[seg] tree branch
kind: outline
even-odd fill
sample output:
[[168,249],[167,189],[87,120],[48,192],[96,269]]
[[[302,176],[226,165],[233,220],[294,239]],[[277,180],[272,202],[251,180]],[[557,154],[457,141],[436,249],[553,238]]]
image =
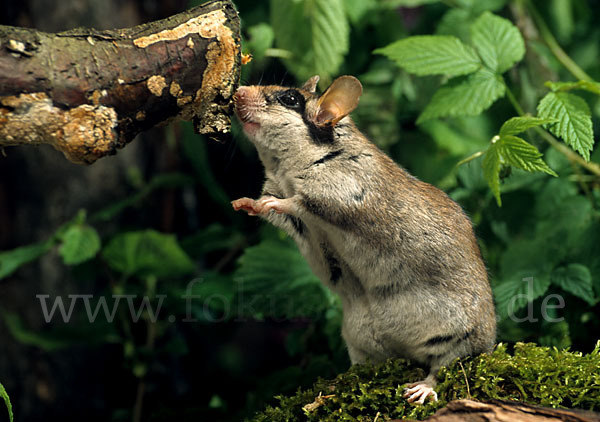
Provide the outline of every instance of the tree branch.
[[50,144],[64,153],[69,160],[78,163],[91,163],[104,156],[113,154],[143,130],[175,120],[193,120],[196,131],[203,134],[223,133],[229,131],[231,110],[230,99],[238,85],[240,70],[240,49],[239,18],[231,0],[219,0],[210,2],[166,19],[125,29],[102,31],[91,29],[78,29],[55,34],[50,34],[29,29],[0,26],[0,146]]
[[518,422],[541,422],[560,421],[583,422],[600,422],[600,415],[596,413],[570,409],[556,409],[538,406],[517,402],[512,402],[496,400],[486,403],[463,399],[450,402],[446,407],[441,409],[434,415],[424,420],[434,422],[476,422],[480,421],[499,422],[509,421]]

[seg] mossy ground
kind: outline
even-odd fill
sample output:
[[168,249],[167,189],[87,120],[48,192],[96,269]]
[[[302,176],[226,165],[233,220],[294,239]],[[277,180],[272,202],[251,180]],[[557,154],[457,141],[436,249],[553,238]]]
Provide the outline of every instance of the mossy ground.
[[[438,375],[439,384],[436,388],[440,401],[420,406],[410,405],[403,397],[403,384],[421,379],[426,375],[423,369],[414,366],[405,360],[395,359],[376,366],[356,365],[333,380],[318,380],[309,390],[301,390],[289,397],[278,397],[279,406],[268,408],[254,417],[251,422],[316,421],[381,421],[403,418],[422,419],[429,416],[452,400],[466,398],[484,401],[494,399],[511,400],[552,407],[579,408],[598,411],[600,407],[600,341],[594,350],[586,355],[576,352],[521,343],[517,343],[512,351],[504,344],[499,344],[491,354],[458,359],[446,368],[442,368]],[[311,411],[303,410],[304,405],[316,403]]]

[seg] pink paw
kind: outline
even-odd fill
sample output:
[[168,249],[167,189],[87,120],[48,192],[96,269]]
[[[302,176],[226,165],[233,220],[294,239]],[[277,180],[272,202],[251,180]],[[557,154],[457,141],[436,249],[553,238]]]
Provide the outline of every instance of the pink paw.
[[288,212],[288,209],[286,200],[277,198],[271,196],[267,196],[259,199],[256,203],[255,209],[258,209],[260,214],[265,215],[272,210],[279,214]]
[[404,392],[404,396],[409,403],[424,404],[426,399],[429,397],[431,397],[433,401],[438,401],[437,393],[435,392],[433,388],[426,383],[420,382],[422,383],[416,383],[410,384],[405,388]]
[[251,216],[257,215],[257,212],[255,210],[256,200],[249,198],[245,197],[232,201],[231,202],[232,206],[236,212],[237,211],[242,210],[247,212]]
[[231,202],[234,210],[245,210],[250,216],[259,215],[267,215],[272,210],[280,214],[289,212],[289,207],[286,199],[281,199],[270,196],[266,196],[256,200],[249,198],[241,198]]

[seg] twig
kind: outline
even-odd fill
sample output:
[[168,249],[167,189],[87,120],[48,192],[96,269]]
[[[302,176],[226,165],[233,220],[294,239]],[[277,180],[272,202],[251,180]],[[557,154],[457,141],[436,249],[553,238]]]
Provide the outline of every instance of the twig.
[[560,46],[555,38],[547,26],[544,20],[530,0],[524,0],[525,4],[535,23],[543,40],[556,58],[575,78],[581,80],[594,81],[591,77],[572,60]]
[[463,373],[467,390],[467,395],[468,399],[471,399],[471,396],[470,389],[466,372],[463,365],[461,361],[459,361],[459,364]]

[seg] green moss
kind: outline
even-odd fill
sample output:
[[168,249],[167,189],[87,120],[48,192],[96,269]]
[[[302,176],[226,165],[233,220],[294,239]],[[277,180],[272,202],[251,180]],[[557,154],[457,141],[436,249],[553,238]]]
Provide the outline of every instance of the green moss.
[[[316,421],[373,421],[378,414],[378,421],[406,418],[421,419],[429,416],[452,400],[466,398],[484,401],[492,399],[512,400],[552,407],[579,408],[593,410],[600,410],[600,341],[594,351],[586,355],[576,352],[521,343],[516,344],[511,354],[505,344],[499,344],[491,354],[458,359],[446,368],[442,368],[438,375],[439,383],[437,389],[439,401],[421,406],[410,405],[403,397],[403,384],[423,379],[425,372],[403,360],[392,360],[376,366],[356,365],[333,380],[320,379],[308,390],[299,390],[295,395],[288,397],[277,397],[280,406],[268,408],[254,417],[251,422]],[[303,410],[304,405],[314,403],[319,395],[324,396],[316,400],[322,403],[310,411]]]

